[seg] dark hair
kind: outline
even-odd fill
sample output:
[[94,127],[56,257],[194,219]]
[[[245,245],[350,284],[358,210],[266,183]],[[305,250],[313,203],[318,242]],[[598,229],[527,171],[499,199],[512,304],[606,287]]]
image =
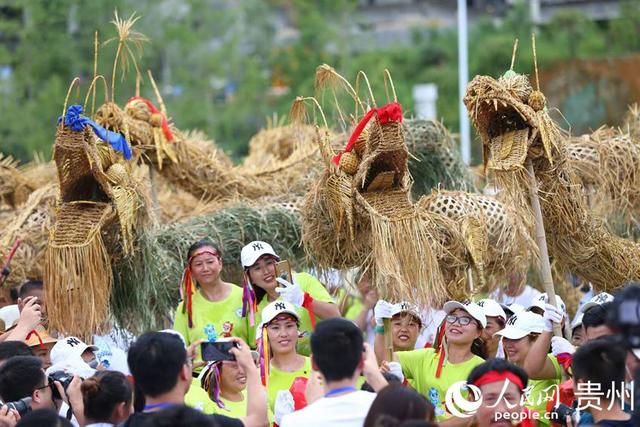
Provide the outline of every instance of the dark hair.
[[[389,372],[386,372],[382,373],[383,376],[387,381],[389,385],[394,384],[401,384],[399,378],[395,375]],[[365,381],[362,385],[361,388],[362,391],[375,392],[375,391],[371,386],[370,384]]]
[[146,399],[142,390],[137,382],[134,381],[133,387],[134,397],[134,412],[143,412],[146,404]]
[[30,397],[36,389],[44,386],[45,382],[45,375],[40,358],[32,356],[16,356],[7,360],[0,368],[0,396],[4,402],[15,401],[25,397]]
[[612,302],[608,302],[593,306],[586,310],[583,315],[582,324],[586,331],[587,328],[603,326],[607,324],[608,313],[612,306]]
[[390,384],[382,389],[375,398],[364,421],[363,427],[374,427],[381,416],[390,416],[396,419],[398,422],[410,419],[434,420],[434,407],[425,397],[414,390],[399,384]]
[[84,406],[84,414],[87,419],[96,422],[109,422],[117,405],[124,402],[127,406],[131,404],[132,398],[132,388],[125,375],[120,372],[114,371],[102,371],[84,381],[81,386]]
[[528,379],[527,373],[521,368],[501,358],[490,358],[481,364],[475,367],[468,376],[467,381],[469,384],[473,384],[481,377],[490,371],[505,372],[510,372],[516,375],[523,382],[523,390],[527,387]]
[[16,356],[34,356],[33,352],[27,344],[21,341],[5,341],[0,343],[0,362],[4,361]]
[[424,420],[415,419],[403,420],[405,421],[399,420],[394,417],[382,414],[374,424],[375,427],[438,427],[437,423]]
[[215,420],[215,416],[204,415],[201,411],[185,406],[180,405],[156,412],[147,419],[143,425],[145,427],[183,427],[216,427],[219,425]]
[[195,251],[204,247],[210,247],[214,248],[221,258],[222,256],[222,252],[219,245],[208,237],[207,237],[193,243],[188,249],[187,254],[187,260],[191,257]]
[[188,357],[182,340],[176,335],[165,332],[148,332],[139,337],[131,346],[128,353],[128,364],[135,381],[146,396],[155,397],[170,391],[176,386],[179,374]]
[[471,345],[471,353],[483,359],[487,359],[489,357],[489,353],[487,344],[481,337],[477,337],[479,338],[474,339]]
[[16,427],[72,427],[72,425],[70,421],[58,415],[55,411],[48,409],[40,409],[28,413],[21,417],[20,421],[17,423]]
[[601,392],[608,396],[610,392],[614,392],[613,388],[623,383],[625,378],[625,366],[626,352],[625,347],[618,336],[605,336],[588,342],[579,347],[573,355],[572,364],[574,381],[581,380],[590,382],[594,384],[600,384]]
[[341,380],[352,377],[361,361],[364,349],[362,332],[354,323],[342,318],[332,318],[321,321],[316,325],[316,329],[312,332],[310,341],[313,360],[327,382]]
[[19,297],[19,286],[14,286],[9,289],[9,295],[12,302],[14,304],[16,303]]
[[43,290],[43,282],[39,280],[28,280],[21,285],[18,294],[19,298],[24,299],[31,291],[36,290]]

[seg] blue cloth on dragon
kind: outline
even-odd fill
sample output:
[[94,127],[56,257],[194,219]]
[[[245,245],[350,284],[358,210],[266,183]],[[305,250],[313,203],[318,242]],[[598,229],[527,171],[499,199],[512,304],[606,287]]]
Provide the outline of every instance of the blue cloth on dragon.
[[[114,150],[121,152],[126,160],[130,160],[132,156],[132,152],[129,144],[122,134],[110,131],[107,130],[87,117],[82,115],[83,109],[81,105],[70,105],[64,117],[64,125],[68,126],[74,131],[78,132],[83,130],[86,125],[89,125],[93,130],[97,137],[111,145]],[[59,117],[58,123],[62,122],[63,117]]]

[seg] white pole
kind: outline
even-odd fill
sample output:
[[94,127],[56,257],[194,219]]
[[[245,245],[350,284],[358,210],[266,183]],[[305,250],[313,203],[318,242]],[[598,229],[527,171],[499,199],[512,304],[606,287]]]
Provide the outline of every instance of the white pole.
[[468,165],[471,159],[470,134],[470,126],[466,108],[462,101],[466,92],[468,80],[468,61],[467,30],[467,9],[466,0],[458,0],[457,16],[458,32],[458,61],[459,83],[459,107],[460,129],[461,151],[462,160]]

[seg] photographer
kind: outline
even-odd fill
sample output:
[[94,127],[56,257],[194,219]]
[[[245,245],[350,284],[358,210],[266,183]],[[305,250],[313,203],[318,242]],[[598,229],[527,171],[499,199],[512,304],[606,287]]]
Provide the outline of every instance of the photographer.
[[[142,413],[135,413],[125,422],[124,427],[141,426],[156,413],[184,404],[185,395],[192,384],[192,355],[188,354],[181,337],[165,332],[149,332],[139,337],[132,345],[128,354],[128,363],[136,383],[144,394],[146,404]],[[260,377],[248,347],[243,341],[237,338],[231,338],[238,346],[230,350],[247,375],[247,415],[239,420],[219,415],[210,416],[221,426],[267,427],[267,405],[266,393],[260,381]]]
[[[16,356],[6,361],[0,368],[0,397],[4,403],[23,400],[26,407],[33,409],[49,409],[60,411],[62,416],[66,416],[68,411],[68,402],[72,406],[76,420],[72,420],[77,426],[84,423],[82,398],[79,390],[81,381],[75,376],[65,391],[64,387],[58,382],[51,383],[44,371],[41,360],[32,356]],[[59,398],[53,396],[58,394]]]
[[[596,426],[619,427],[630,427],[634,425],[631,420],[631,414],[624,411],[623,405],[628,407],[619,395],[620,389],[624,390],[626,351],[616,338],[608,337],[589,341],[574,352],[572,365],[574,377],[575,391],[579,409],[585,404],[581,402],[581,398],[588,402],[588,407]],[[587,390],[591,390],[591,395],[587,394]],[[593,403],[597,398],[597,402]]]

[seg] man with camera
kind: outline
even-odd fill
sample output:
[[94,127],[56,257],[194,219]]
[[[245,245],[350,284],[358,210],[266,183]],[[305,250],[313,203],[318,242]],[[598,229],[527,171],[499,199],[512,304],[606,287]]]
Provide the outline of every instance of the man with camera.
[[[40,359],[32,356],[15,356],[6,361],[0,368],[0,397],[5,405],[15,408],[21,415],[31,410],[48,409],[59,411],[64,416],[71,420],[75,425],[80,425],[84,422],[83,411],[83,402],[80,390],[81,380],[76,376],[66,384],[66,388],[58,381],[52,381],[45,373]],[[72,407],[73,413],[68,409]]]
[[[177,407],[184,405],[185,396],[191,385],[194,354],[190,354],[185,346],[184,339],[177,334],[166,332],[149,332],[140,336],[131,346],[128,355],[128,363],[136,384],[144,394],[145,402],[143,412],[133,414],[125,423],[124,427],[136,427],[141,426],[156,414],[165,410],[173,410]],[[266,427],[268,423],[266,391],[262,385],[259,372],[253,361],[249,347],[239,338],[231,337],[236,344],[230,351],[247,376],[247,415],[239,420],[216,414],[210,416],[220,427]]]

